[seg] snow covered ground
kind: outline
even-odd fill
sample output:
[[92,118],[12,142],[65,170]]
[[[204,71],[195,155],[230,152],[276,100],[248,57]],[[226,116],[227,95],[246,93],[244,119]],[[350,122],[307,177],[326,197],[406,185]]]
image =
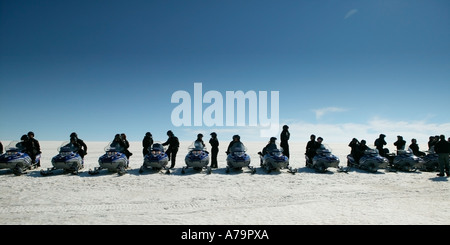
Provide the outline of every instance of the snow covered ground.
[[[305,143],[291,143],[291,166],[299,169],[295,176],[286,172],[266,174],[259,166],[258,152],[265,146],[266,142],[246,144],[252,159],[252,165],[258,167],[256,174],[252,175],[248,171],[225,173],[225,150],[228,142],[222,141],[219,156],[219,168],[214,170],[211,175],[189,171],[185,174],[181,174],[181,168],[185,166],[184,159],[190,142],[182,142],[178,155],[177,165],[171,175],[147,172],[139,175],[138,170],[142,164],[143,156],[140,142],[131,142],[130,150],[135,155],[131,156],[129,173],[122,176],[104,171],[100,175],[90,176],[87,171],[98,166],[97,161],[107,142],[88,142],[88,154],[85,158],[85,167],[78,176],[64,175],[41,176],[38,169],[17,177],[4,170],[0,170],[0,224],[135,224],[202,225],[206,224],[223,225],[287,225],[322,224],[450,224],[450,185],[447,178],[436,177],[436,173],[420,172],[411,173],[378,171],[375,175],[358,170],[353,170],[348,173],[340,173],[333,169],[328,173],[320,174],[304,167],[304,155]],[[51,158],[57,154],[57,148],[62,142],[45,142],[40,142],[42,150],[42,170],[51,167]],[[346,156],[351,149],[345,144],[329,144],[333,151],[341,160],[341,166],[346,166]]]

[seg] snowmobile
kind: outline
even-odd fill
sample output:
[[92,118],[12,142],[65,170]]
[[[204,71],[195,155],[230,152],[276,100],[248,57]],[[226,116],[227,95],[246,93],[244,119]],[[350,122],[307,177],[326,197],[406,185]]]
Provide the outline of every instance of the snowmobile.
[[435,147],[432,147],[422,159],[424,161],[423,166],[420,170],[429,172],[433,172],[438,171],[439,167],[439,162],[438,158],[439,158],[437,153],[435,153],[434,148]]
[[105,154],[99,157],[98,161],[100,166],[94,168],[94,170],[89,169],[88,173],[92,175],[99,174],[100,170],[106,169],[110,172],[118,173],[120,176],[125,174],[129,164],[129,160],[124,153],[124,148],[112,142],[105,147]]
[[195,141],[195,142],[191,144],[188,148],[188,153],[185,158],[185,162],[187,166],[183,167],[181,171],[182,174],[184,174],[186,170],[191,166],[194,170],[201,171],[202,169],[206,169],[207,174],[211,174],[211,169],[209,165],[208,167],[209,161],[209,154],[207,151],[205,146],[199,141]]
[[29,170],[37,168],[40,166],[40,162],[41,154],[37,154],[35,161],[33,164],[31,157],[25,152],[25,148],[23,144],[25,142],[11,141],[5,149],[6,151],[4,154],[0,155],[0,169],[11,169],[14,175],[19,176],[26,173],[26,170]]
[[164,147],[161,143],[157,142],[159,143],[155,143],[150,147],[149,148],[149,152],[146,156],[145,154],[143,165],[139,168],[139,173],[143,173],[145,169],[150,169],[158,171],[165,169],[167,174],[170,174],[170,171],[167,166],[168,164],[168,155],[164,152],[166,151]]
[[331,149],[326,145],[322,144],[316,151],[316,155],[313,157],[312,162],[305,154],[306,162],[306,166],[313,169],[317,172],[322,173],[327,172],[327,169],[330,167],[338,168],[338,166],[340,162],[339,158],[331,153]]
[[288,169],[288,172],[294,174],[297,172],[297,169],[293,169],[289,165],[289,160],[287,156],[283,155],[283,148],[277,145],[278,144],[273,144],[273,147],[269,147],[271,148],[266,150],[265,154],[258,152],[258,154],[260,157],[260,165],[268,174],[272,171],[279,171],[282,169]]
[[226,173],[229,173],[231,169],[236,170],[240,170],[244,167],[248,167],[253,175],[256,171],[256,169],[250,165],[251,160],[250,156],[246,153],[247,149],[242,142],[236,142],[232,146],[231,145],[230,152],[227,156],[226,162],[227,161]]
[[377,172],[379,168],[385,168],[389,165],[389,160],[386,158],[381,156],[378,151],[377,149],[369,149],[365,150],[363,155],[360,159],[358,164],[352,154],[347,155],[347,159],[348,161],[347,163],[348,167],[355,167],[373,173]]
[[424,162],[424,160],[419,157],[418,157],[413,154],[411,149],[407,149],[409,150],[398,150],[396,155],[391,163],[394,171],[396,170],[408,172],[414,172],[421,168],[423,168]]
[[84,165],[84,162],[81,156],[77,152],[79,149],[69,142],[64,142],[58,149],[59,154],[55,156],[51,160],[53,167],[46,170],[41,169],[40,173],[42,176],[46,176],[52,174],[55,170],[62,169],[64,173],[69,173],[77,175],[80,169],[83,169]]

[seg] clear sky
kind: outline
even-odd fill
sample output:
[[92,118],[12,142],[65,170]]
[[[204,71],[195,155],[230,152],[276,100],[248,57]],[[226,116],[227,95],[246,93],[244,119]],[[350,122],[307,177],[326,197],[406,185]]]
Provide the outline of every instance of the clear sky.
[[416,136],[424,149],[428,135],[446,134],[450,138],[450,0],[281,0],[167,0],[161,1],[141,0],[0,0],[0,140],[15,140],[28,131],[34,131],[38,140],[67,140],[71,132],[76,131],[81,139],[92,141],[111,141],[116,133],[126,133],[129,140],[140,141],[148,130],[153,133],[155,140],[167,140],[166,131],[170,129],[182,140],[194,140],[197,133],[218,132],[220,140],[229,141],[234,133],[239,133],[243,140],[269,140],[259,137],[259,127],[200,127],[174,126],[171,120],[171,113],[178,104],[170,102],[172,94],[180,89],[194,95],[194,83],[202,83],[203,93],[216,90],[225,97],[226,91],[279,91],[279,122],[290,126],[292,140],[306,142],[313,133],[330,141],[348,142],[354,137],[372,142],[382,132],[392,143],[398,134],[404,135],[406,140]]

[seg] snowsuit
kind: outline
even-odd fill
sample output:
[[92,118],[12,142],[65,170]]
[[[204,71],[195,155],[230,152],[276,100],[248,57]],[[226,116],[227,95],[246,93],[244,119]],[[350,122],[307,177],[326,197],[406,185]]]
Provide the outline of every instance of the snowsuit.
[[149,152],[149,148],[153,145],[153,140],[152,136],[144,136],[144,137],[142,141],[143,150],[143,154],[144,158]]
[[317,149],[320,147],[320,143],[316,141],[312,141],[312,140],[308,142],[306,147],[306,151],[305,155],[309,158],[310,163],[312,163],[312,160],[317,153]]
[[447,175],[448,177],[450,173],[449,163],[450,145],[450,143],[449,142],[444,139],[444,140],[441,139],[440,141],[435,144],[434,149],[435,147],[435,152],[438,154],[439,158],[439,167],[440,175],[443,175],[444,173],[444,168]]
[[36,157],[37,155],[41,153],[40,149],[40,145],[38,141],[39,140],[37,140],[33,138],[29,138],[28,141],[27,140],[25,144],[26,149],[25,151],[30,157],[33,163],[35,163]]
[[375,140],[374,145],[375,145],[377,150],[378,150],[380,155],[386,157],[388,152],[387,153],[387,148],[386,150],[382,147],[387,144],[385,140],[383,139],[385,138],[379,138]]
[[166,142],[162,144],[164,146],[169,145],[168,149],[167,149],[166,153],[168,156],[169,160],[171,160],[171,169],[174,168],[176,161],[176,157],[178,150],[179,146],[179,142],[178,138],[174,136],[170,136]]
[[217,138],[211,138],[209,141],[209,142],[211,146],[211,167],[213,168],[217,168],[218,166],[217,157],[219,150],[218,145],[219,147],[219,142]]
[[284,148],[283,149],[283,154],[287,157],[289,158],[290,157],[289,146],[288,141],[290,137],[290,134],[288,130],[283,130],[280,135],[280,147]]

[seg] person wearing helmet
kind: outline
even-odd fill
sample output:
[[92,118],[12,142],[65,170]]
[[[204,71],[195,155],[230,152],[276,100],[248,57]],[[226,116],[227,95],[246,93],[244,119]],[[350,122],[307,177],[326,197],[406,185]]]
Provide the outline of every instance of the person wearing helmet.
[[146,133],[142,141],[143,150],[143,154],[144,158],[148,153],[149,155],[149,148],[153,145],[154,141],[153,142],[152,134],[150,132],[146,132]]
[[176,161],[176,156],[178,151],[179,145],[179,141],[178,139],[170,129],[169,131],[167,131],[168,140],[164,143],[162,145],[164,146],[169,145],[168,149],[167,149],[166,153],[168,156],[169,160],[171,160],[171,164],[170,169],[173,169],[175,165]]
[[389,150],[388,149],[384,149],[384,145],[386,145],[387,144],[385,140],[386,135],[382,134],[380,134],[378,139],[375,140],[374,144],[376,147],[376,148],[381,156],[386,157],[389,152]]
[[[30,131],[27,135],[28,136],[28,140],[26,144],[26,152],[30,157],[32,161],[32,163],[36,163],[36,156],[41,153],[39,141],[34,138],[34,132]],[[40,165],[41,164],[38,164],[38,168]]]
[[125,146],[124,153],[128,159],[134,154],[132,153],[128,150],[130,146],[130,145],[129,141],[128,141],[125,133],[121,133],[120,137],[123,142],[124,148]]
[[275,137],[271,137],[267,145],[263,148],[262,152],[263,156],[270,153],[272,150],[277,149],[276,142],[277,138]]
[[404,150],[405,148],[406,142],[403,138],[403,137],[399,135],[398,137],[397,135],[397,141],[393,143],[394,145],[395,147],[396,145],[397,152],[400,150]]
[[81,157],[83,160],[84,158],[84,157],[87,153],[87,146],[84,142],[84,141],[78,138],[77,133],[73,132],[70,135],[70,140],[73,145],[78,149],[77,152]]
[[217,138],[217,134],[214,132],[213,132],[209,135],[211,135],[211,140],[210,138],[209,142],[211,146],[211,168],[218,168],[217,156],[219,151],[219,142]]
[[196,138],[195,143],[199,143],[204,147],[206,146],[203,140],[203,134],[199,133],[197,136],[197,140]]
[[290,132],[288,131],[289,127],[286,125],[284,125],[283,128],[283,130],[280,135],[280,147],[284,148],[283,149],[283,153],[286,157],[290,158],[289,147],[288,141],[290,137]]
[[316,137],[313,133],[310,137],[310,141],[308,142],[306,146],[306,150],[305,154],[308,158],[308,161],[310,161],[305,164],[309,165],[307,164],[312,164],[312,160],[315,155],[316,155],[316,150],[319,148],[320,144],[316,141]]
[[232,141],[229,143],[226,153],[227,155],[231,153],[231,148],[235,143],[240,142],[240,137],[239,135],[235,135],[232,137]]

